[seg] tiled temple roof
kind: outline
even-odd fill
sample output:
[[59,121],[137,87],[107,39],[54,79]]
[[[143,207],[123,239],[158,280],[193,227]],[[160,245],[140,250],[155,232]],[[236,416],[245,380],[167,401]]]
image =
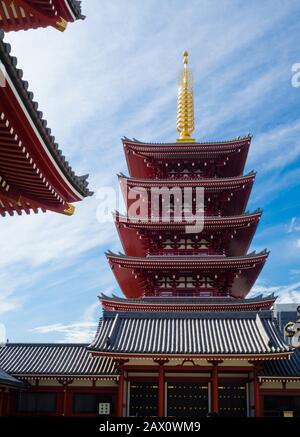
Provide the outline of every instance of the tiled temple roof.
[[101,318],[96,336],[89,349],[93,351],[97,351],[115,356],[126,355],[132,355],[149,356],[154,355],[171,357],[176,356],[236,356],[248,358],[253,356],[289,354],[292,350],[284,341],[273,319],[270,311],[263,311],[258,314],[254,312],[227,312],[213,314],[201,313],[154,313],[112,312],[104,311],[103,319]]
[[173,302],[170,297],[166,298],[162,297],[157,298],[135,299],[125,298],[116,295],[108,296],[103,293],[99,298],[101,300],[103,299],[111,301],[129,303],[142,303],[146,305],[155,303],[164,304],[169,304],[171,300],[172,304],[199,304],[203,303],[215,304],[219,304],[230,305],[234,303],[243,304],[268,301],[276,299],[273,293],[267,296],[259,295],[252,298],[240,299],[236,299],[232,297],[220,298],[215,299],[211,298],[200,297],[196,299],[194,298],[184,298],[176,297]]
[[68,0],[68,3],[74,14],[77,20],[78,19],[82,19],[86,17],[83,14],[82,16],[82,11],[81,4],[82,2],[78,0]]
[[149,147],[162,146],[174,146],[175,148],[192,150],[200,146],[212,146],[216,145],[217,146],[221,144],[228,145],[233,145],[237,143],[241,143],[251,141],[253,135],[249,134],[247,136],[235,138],[230,140],[216,141],[210,142],[212,141],[203,142],[183,143],[173,142],[169,143],[155,142],[148,142],[140,141],[134,138],[130,139],[125,136],[121,139],[124,144],[131,144],[139,146]]
[[0,348],[0,367],[5,371],[17,377],[52,376],[67,376],[74,377],[78,376],[111,377],[114,373],[114,365],[112,359],[105,357],[93,357],[91,353],[87,350],[87,344],[29,344],[31,343],[17,344],[10,343]]
[[155,298],[151,297],[136,299],[131,298],[125,299],[116,295],[108,296],[102,294],[99,298],[104,308],[109,311],[128,311],[132,312],[139,311],[166,311],[170,312],[175,311],[185,312],[190,311],[196,312],[239,311],[253,311],[268,310],[272,308],[276,299],[274,294],[264,297],[261,295],[248,299],[237,299],[229,296],[225,298],[221,297],[215,298],[211,298],[200,297],[196,299],[193,297],[178,297],[174,298],[156,297]]
[[24,385],[22,381],[20,381],[6,372],[0,368],[0,386],[3,385],[11,387],[17,387],[17,388]]
[[260,375],[260,379],[266,380],[271,379],[300,379],[300,349],[296,349],[291,355],[289,359],[281,360],[271,360],[266,362],[263,370]]

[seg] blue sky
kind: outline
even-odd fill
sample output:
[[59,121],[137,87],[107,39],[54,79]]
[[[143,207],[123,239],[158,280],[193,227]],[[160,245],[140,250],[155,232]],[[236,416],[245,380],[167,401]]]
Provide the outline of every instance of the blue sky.
[[[51,29],[7,34],[6,41],[12,43],[12,53],[18,57],[18,63],[63,151],[78,174],[90,173],[90,186],[95,191],[104,186],[117,187],[116,173],[127,170],[120,139],[123,135],[147,141],[173,141],[176,137],[177,75],[184,49],[189,50],[194,79],[196,136],[200,141],[230,139],[252,132],[253,138],[246,171],[254,169],[258,172],[248,209],[261,208],[265,211],[251,249],[261,250],[266,247],[271,250],[271,255],[253,291],[267,293],[274,291],[282,302],[300,302],[300,88],[291,87],[292,65],[300,62],[300,5],[298,1],[212,1],[100,0],[84,0],[82,8],[88,19],[70,26],[64,34]],[[92,338],[100,312],[97,294],[118,292],[118,287],[104,257],[104,250],[121,250],[113,223],[98,223],[96,216],[99,199],[95,196],[78,205],[74,216],[70,218],[51,213],[2,219],[0,265],[0,321],[5,324],[9,341],[88,341]]]

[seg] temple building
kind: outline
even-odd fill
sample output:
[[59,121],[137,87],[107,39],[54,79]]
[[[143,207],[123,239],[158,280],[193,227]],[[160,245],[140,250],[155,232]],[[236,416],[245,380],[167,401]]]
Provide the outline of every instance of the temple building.
[[[185,51],[183,68],[179,78],[177,127],[179,139],[171,143],[156,144],[123,138],[123,144],[129,175],[120,174],[119,179],[126,206],[126,213],[114,212],[115,224],[125,253],[107,252],[108,263],[125,297],[100,295],[103,312],[92,344],[7,344],[0,348],[0,367],[25,385],[2,396],[2,414],[6,415],[117,416],[202,417],[213,411],[227,417],[300,415],[300,349],[283,336],[273,312],[275,295],[247,297],[268,258],[268,251],[248,252],[262,213],[261,210],[247,212],[247,204],[255,178],[255,173],[243,174],[252,136],[220,142],[199,142],[191,137],[194,130],[194,107],[191,71],[188,67],[188,55]],[[292,337],[297,330],[290,324],[288,334]]]

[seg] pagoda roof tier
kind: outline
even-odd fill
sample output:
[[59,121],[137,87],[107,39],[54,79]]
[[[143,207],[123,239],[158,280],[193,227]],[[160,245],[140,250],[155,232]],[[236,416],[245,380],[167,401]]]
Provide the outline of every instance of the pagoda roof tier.
[[[152,296],[155,292],[155,281],[159,275],[167,276],[170,275],[182,275],[185,273],[188,275],[212,275],[217,277],[215,282],[220,283],[223,288],[223,292],[236,298],[244,298],[248,293],[254,284],[269,254],[265,249],[263,252],[259,253],[254,252],[246,256],[240,257],[210,256],[191,256],[187,257],[183,256],[149,256],[145,258],[130,257],[120,254],[115,254],[111,252],[106,253],[107,258],[121,289],[127,298],[140,298],[150,293]],[[176,289],[175,286],[174,293],[182,292],[188,294],[187,290],[183,289]],[[195,290],[195,292],[200,294],[206,290]],[[165,291],[173,292],[168,287]]]
[[167,358],[190,357],[204,359],[215,357],[222,359],[226,358],[235,359],[251,359],[255,357],[259,359],[281,358],[289,356],[292,352],[292,348],[284,342],[281,333],[272,319],[272,311],[250,312],[197,313],[135,312],[113,312],[104,310],[103,316],[100,320],[97,333],[89,349],[104,356],[123,357],[144,357]]
[[187,166],[191,165],[198,169],[200,168],[200,161],[208,171],[211,167],[217,168],[217,175],[221,177],[232,176],[240,176],[243,172],[246,160],[251,141],[251,135],[246,137],[220,142],[190,143],[147,143],[123,138],[122,140],[130,176],[138,178],[154,178],[162,174],[169,174],[172,167],[171,163],[176,161],[176,165],[180,165],[182,172]]
[[6,32],[13,31],[43,28],[51,26],[61,31],[66,29],[68,22],[73,22],[76,20],[85,18],[84,17],[81,12],[81,1],[73,0],[0,0],[0,28]]
[[93,357],[87,348],[88,344],[64,344],[44,343],[40,344],[36,343],[9,343],[0,348],[0,367],[16,377],[20,377],[23,379],[29,379],[37,377],[50,379],[56,377],[98,378],[115,378],[115,367],[112,359],[104,357]]
[[195,188],[200,187],[204,188],[204,206],[220,210],[222,210],[223,215],[235,215],[242,214],[245,210],[251,191],[255,179],[256,173],[253,171],[246,175],[230,178],[204,178],[200,180],[154,180],[130,178],[122,174],[118,175],[120,184],[125,202],[130,206],[130,202],[134,203],[136,199],[128,200],[128,190],[135,191],[139,194],[139,189],[143,189],[151,195],[151,190],[160,189],[161,194],[164,189],[169,190],[176,188],[183,190],[187,188]]
[[214,299],[212,298],[166,298],[156,298],[134,299],[125,299],[116,295],[108,296],[102,294],[99,298],[104,309],[108,311],[151,312],[203,312],[246,311],[251,311],[270,310],[273,306],[276,299],[274,294],[264,297],[262,295],[247,299],[235,299],[231,297]]
[[16,67],[17,63],[16,59],[10,55],[10,45],[3,42],[4,33],[0,30],[0,59],[5,69],[5,74],[2,78],[5,82],[5,86],[0,87],[0,177],[1,181],[0,200],[0,214],[19,212],[40,209],[44,211],[49,210],[70,214],[73,208],[68,203],[76,202],[92,194],[88,189],[87,176],[76,176],[70,165],[59,149],[43,115],[38,109],[38,105],[33,99],[33,93],[28,90],[28,83],[22,79],[23,72]]
[[[199,233],[195,234],[192,229],[193,225],[196,225],[196,221],[188,222],[178,222],[160,219],[154,220],[147,220],[131,218],[117,213],[114,214],[115,223],[126,255],[131,256],[142,257],[148,255],[148,253],[167,253],[166,249],[161,246],[166,238],[172,239],[175,235],[179,242],[181,238],[188,239],[192,242],[200,242],[205,238],[213,248],[221,246],[229,256],[236,256],[245,255],[249,247],[255,232],[262,213],[259,209],[253,213],[247,213],[237,216],[215,217],[204,216],[204,229]],[[191,247],[190,252],[196,251]],[[182,253],[179,249],[178,254]]]

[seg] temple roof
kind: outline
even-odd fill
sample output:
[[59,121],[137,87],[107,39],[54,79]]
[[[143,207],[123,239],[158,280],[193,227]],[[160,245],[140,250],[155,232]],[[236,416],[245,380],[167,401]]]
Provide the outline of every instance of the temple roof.
[[248,267],[252,264],[264,261],[268,257],[269,253],[266,249],[258,253],[254,252],[244,256],[239,257],[211,256],[162,256],[134,257],[130,257],[123,254],[122,253],[116,254],[110,251],[106,252],[107,257],[110,261],[115,262],[130,268],[155,268],[166,267],[172,269],[176,269],[179,267],[196,267],[198,268],[207,266],[221,269],[235,265],[240,268],[244,267]]
[[216,357],[248,359],[254,356],[263,359],[274,357],[287,356],[292,352],[292,348],[285,343],[278,328],[272,319],[271,311],[251,312],[228,312],[212,314],[202,313],[168,313],[164,312],[158,313],[147,312],[141,313],[104,311],[103,316],[100,320],[97,333],[93,342],[88,348],[93,351],[116,357],[121,356],[133,356],[180,357],[188,356],[201,358]]
[[241,147],[251,142],[252,136],[249,134],[244,137],[239,137],[234,139],[221,141],[207,142],[189,142],[185,143],[181,142],[180,143],[176,142],[164,143],[156,142],[146,142],[140,141],[136,139],[130,139],[124,136],[122,139],[123,144],[129,146],[134,150],[141,151],[154,151],[171,153],[172,149],[189,153],[192,151],[206,149],[211,149],[215,148],[217,150],[222,148],[237,147]]
[[282,379],[280,380],[289,379],[295,379],[300,380],[300,348],[294,350],[289,359],[281,360],[271,360],[265,363],[264,369],[260,374],[259,379],[262,380]]
[[[61,213],[67,206],[67,202],[75,202],[92,194],[88,189],[87,175],[83,176],[76,176],[70,165],[56,143],[50,128],[47,127],[47,123],[33,98],[33,93],[28,90],[28,83],[22,79],[23,71],[17,68],[17,59],[10,55],[11,46],[3,41],[4,33],[0,30],[0,60],[3,64],[6,74],[3,78],[6,86],[0,87],[0,155],[1,159],[0,176],[5,180],[7,189],[4,194],[9,198],[12,204],[14,198],[18,200],[21,195],[34,204],[41,205],[41,209],[60,209]],[[18,201],[12,208],[18,211]]]
[[[171,221],[167,218],[160,217],[156,220],[151,217],[151,220],[143,218],[129,217],[116,211],[113,214],[114,219],[117,224],[121,223],[129,227],[140,229],[146,228],[159,230],[164,229],[186,229],[186,226],[191,224],[190,221]],[[232,216],[204,216],[204,229],[233,228],[242,228],[249,225],[249,223],[257,223],[261,217],[263,211],[259,209],[252,213],[246,212],[243,214]]]
[[113,214],[115,222],[124,251],[129,256],[147,256],[151,247],[151,253],[167,252],[160,247],[166,238],[172,238],[175,234],[177,239],[184,238],[188,238],[195,242],[205,238],[210,239],[213,234],[213,242],[217,242],[221,240],[227,256],[240,256],[245,255],[248,250],[254,235],[262,213],[259,209],[252,214],[248,213],[236,216],[225,216],[221,217],[217,216],[212,217],[208,216],[203,216],[203,230],[197,233],[193,232],[193,226],[197,226],[197,220],[185,221],[187,220],[176,221],[161,217],[154,219],[152,217],[146,219],[126,216],[117,212]]
[[[197,161],[198,170],[200,161],[210,165],[214,163],[218,165],[218,169],[219,175],[237,176],[243,173],[244,168],[251,140],[250,136],[222,142],[192,143],[148,143],[131,140],[127,138],[122,139],[129,172],[130,176],[140,178],[157,176],[157,173],[170,173],[169,164],[175,161],[181,164],[184,169],[188,162],[195,166]],[[224,165],[220,167],[223,159]]]
[[67,26],[68,22],[72,22],[76,20],[85,18],[81,12],[81,1],[75,0],[3,0],[0,3],[0,28],[7,32],[12,31],[25,30],[51,26],[63,32]]
[[5,385],[3,386],[15,387],[19,387],[24,385],[25,384],[21,381],[20,381],[6,372],[0,368],[0,386]]
[[153,298],[150,297],[142,299],[126,299],[116,295],[108,296],[102,294],[99,298],[102,304],[103,308],[109,311],[175,311],[179,312],[184,311],[186,312],[191,311],[211,312],[224,311],[258,311],[262,309],[271,309],[276,299],[273,293],[264,297],[260,295],[253,298],[243,299],[236,299],[232,297],[222,298],[186,298],[181,297],[173,298],[165,298],[161,297]]
[[41,376],[45,377],[66,376],[70,377],[83,376],[93,377],[110,376],[114,374],[114,365],[112,360],[103,357],[93,357],[87,349],[87,344],[49,344],[9,343],[0,349],[0,367],[15,376],[24,378],[27,377]]
[[169,186],[184,187],[203,186],[207,189],[214,189],[215,187],[228,188],[237,188],[242,186],[246,184],[253,183],[257,172],[252,171],[246,175],[239,176],[233,177],[219,178],[215,178],[185,179],[168,179],[164,180],[154,179],[144,179],[127,177],[127,176],[121,173],[118,176],[121,182],[124,180],[129,186],[140,187]]
[[[149,291],[154,287],[152,275],[157,272],[175,272],[179,272],[183,270],[190,273],[205,273],[216,272],[220,276],[225,278],[228,273],[232,278],[232,283],[227,293],[237,298],[245,297],[251,289],[255,282],[268,256],[268,252],[265,250],[259,253],[254,252],[245,256],[237,257],[213,256],[149,256],[145,258],[129,257],[122,254],[115,254],[111,252],[107,252],[106,254],[114,274],[125,296],[131,298],[139,298]],[[184,292],[184,289],[177,291]]]
[[[95,347],[96,337],[92,345],[82,344],[8,344],[0,350],[0,385],[15,387],[23,386],[23,382],[15,378],[12,374],[25,380],[37,377],[46,379],[75,377],[79,378],[94,377],[116,379],[117,373],[112,358],[106,355],[92,355],[90,349]],[[292,352],[289,359],[275,360],[265,360],[264,367],[259,376],[260,380],[294,380],[300,378],[300,348]],[[236,328],[231,332],[231,336],[237,341],[241,336],[236,337],[235,332],[242,323],[231,320],[231,324]],[[182,347],[191,340],[190,334],[183,338]],[[129,344],[133,343],[132,336],[139,329],[136,325],[132,334],[128,340]],[[243,348],[252,341],[252,335],[242,344]],[[277,333],[274,341],[272,333],[270,342],[278,344]],[[124,344],[124,331],[120,335],[120,344]],[[230,337],[224,335],[223,342],[228,344]],[[252,329],[253,322],[246,324],[247,329]],[[213,342],[215,337],[209,339],[207,346]],[[195,322],[189,322],[190,326],[195,326]],[[262,342],[254,335],[255,341]],[[276,330],[273,325],[270,331]],[[279,349],[282,343],[279,339]],[[145,338],[145,331],[141,335]],[[198,333],[194,329],[193,334]],[[164,335],[163,341],[167,340]],[[262,320],[264,316],[260,313]],[[150,343],[150,347],[154,344]],[[216,344],[220,343],[221,339]]]
[[[223,178],[175,179],[169,179],[165,180],[157,179],[146,179],[132,178],[128,177],[123,174],[118,175],[123,197],[128,208],[136,202],[136,196],[139,195],[142,197],[140,188],[146,192],[149,200],[152,193],[156,196],[167,195],[171,196],[171,189],[182,190],[174,195],[180,194],[186,189],[195,189],[204,188],[204,204],[207,209],[218,210],[222,210],[222,215],[240,215],[244,213],[251,191],[255,179],[256,173],[253,171],[246,175],[240,176]],[[157,205],[154,201],[154,207]],[[148,203],[150,208],[151,202]],[[208,214],[213,216],[213,213]],[[158,190],[155,192],[152,190]]]

